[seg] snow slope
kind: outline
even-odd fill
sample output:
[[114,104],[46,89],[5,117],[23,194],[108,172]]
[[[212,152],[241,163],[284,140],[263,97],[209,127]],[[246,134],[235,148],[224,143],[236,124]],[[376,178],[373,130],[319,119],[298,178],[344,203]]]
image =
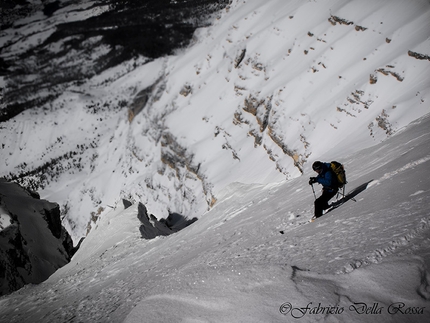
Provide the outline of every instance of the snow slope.
[[46,281],[38,285],[31,285],[0,299],[0,320],[6,322],[287,322],[385,322],[427,322],[430,317],[430,243],[430,176],[428,171],[430,160],[430,115],[426,115],[384,142],[343,157],[349,177],[347,193],[368,183],[366,188],[342,206],[311,223],[313,197],[307,178],[313,173],[306,167],[304,176],[288,181],[266,184],[233,183],[220,192],[218,203],[194,224],[170,236],[146,240],[140,238],[136,204],[125,210],[119,206],[100,219],[70,263],[60,269]]
[[[429,112],[430,4],[425,0],[365,1],[274,1],[234,1],[220,13],[211,26],[197,30],[191,46],[176,53],[149,62],[143,57],[123,63],[84,82],[69,84],[58,98],[39,109],[28,110],[1,125],[3,163],[0,173],[40,192],[42,197],[60,203],[65,225],[76,242],[89,231],[96,221],[124,198],[145,204],[150,212],[160,218],[174,212],[189,217],[200,217],[217,204],[225,187],[235,182],[269,184],[299,177],[312,161],[320,158],[335,159],[385,140],[410,122]],[[54,30],[53,23],[83,19],[95,11],[92,5],[75,5],[70,13],[64,7],[43,23],[39,14],[18,23],[14,29],[2,31],[1,42],[16,41],[12,49],[17,52],[47,38]],[[62,48],[64,39],[45,50],[54,52]],[[33,94],[45,97],[50,88],[43,88]],[[101,57],[103,50],[97,47],[90,57]],[[143,110],[129,119],[129,111]],[[42,22],[44,32],[35,32]],[[98,39],[88,39],[88,47]],[[73,59],[73,52],[68,52],[67,59]],[[9,51],[4,56],[15,55]]]
[[[264,1],[233,1],[210,27],[198,29],[191,47],[149,62],[144,58],[128,61],[85,82],[67,86],[62,95],[39,110],[29,110],[1,124],[1,176],[22,176],[19,181],[36,186],[43,198],[61,203],[65,224],[76,240],[90,232],[72,261],[39,285],[30,285],[0,299],[0,322],[375,322],[427,322],[430,318],[430,240],[429,193],[430,127],[429,104],[430,6],[428,1],[286,1]],[[346,191],[362,190],[352,200],[313,223],[307,223],[312,215],[313,194],[308,184],[312,161],[338,159],[346,165],[349,183]],[[149,212],[161,217],[173,212],[200,220],[176,234],[149,240],[140,239],[137,201],[145,204]],[[28,34],[12,48],[18,50],[48,36],[55,29],[49,23],[63,19],[81,20],[63,9],[44,22],[44,34],[32,34],[40,16],[31,17],[17,29],[1,31],[1,41]],[[137,203],[124,211],[121,197]],[[81,8],[80,13],[91,14],[92,10]],[[62,40],[50,50],[59,50]],[[149,95],[142,107],[142,95]],[[129,118],[129,112],[143,110]]]

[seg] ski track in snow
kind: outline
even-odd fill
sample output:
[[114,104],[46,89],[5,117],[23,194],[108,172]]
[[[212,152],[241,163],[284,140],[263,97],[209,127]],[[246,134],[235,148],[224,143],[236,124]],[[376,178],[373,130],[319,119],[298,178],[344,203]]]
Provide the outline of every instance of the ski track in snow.
[[376,185],[379,185],[381,182],[391,178],[395,176],[404,171],[408,170],[417,166],[430,160],[430,155],[422,158],[416,161],[407,164],[400,168],[388,173],[384,174],[380,179],[374,180],[369,184],[369,187]]
[[[141,57],[124,63],[93,77],[82,84],[66,87],[59,98],[41,109],[51,112],[52,118],[47,118],[44,112],[28,111],[5,123],[0,132],[5,135],[3,175],[26,173],[52,162],[52,174],[40,184],[42,197],[58,202],[65,216],[64,223],[76,243],[86,233],[92,212],[106,213],[109,205],[118,205],[122,197],[143,202],[156,217],[166,217],[169,211],[200,217],[228,184],[235,181],[247,183],[269,183],[297,177],[313,158],[337,158],[384,140],[410,122],[428,112],[429,85],[427,76],[429,67],[426,60],[411,57],[407,51],[428,54],[428,4],[420,0],[408,1],[397,0],[394,6],[385,1],[370,3],[363,7],[359,1],[310,2],[273,0],[245,2],[235,1],[214,20],[211,26],[197,30],[191,46],[174,54],[149,62]],[[22,53],[47,39],[55,29],[53,23],[76,21],[103,12],[107,7],[88,3],[81,3],[62,8],[45,21],[41,12],[20,22],[19,27],[4,30],[0,35],[2,42],[16,41],[3,56],[8,58]],[[152,89],[145,107],[130,123],[126,118],[137,94],[148,88]],[[51,48],[55,52],[67,45],[67,39],[62,39]],[[376,156],[370,167],[380,167],[384,162],[383,156]],[[68,153],[78,153],[71,158],[58,158]],[[192,90],[188,95],[181,94],[186,86]],[[161,157],[172,156],[170,162],[160,161]],[[104,52],[93,52],[94,58],[99,58]],[[372,84],[369,80],[370,74],[378,80]],[[33,179],[37,182],[42,176],[38,172]],[[97,113],[92,112],[95,105],[101,106]],[[242,62],[236,61],[245,49]],[[76,58],[69,52],[66,61]],[[196,175],[191,170],[199,169]]]
[[[191,226],[169,237],[161,237],[148,241],[139,238],[136,204],[125,211],[119,208],[105,216],[94,229],[70,264],[62,268],[43,284],[27,287],[0,300],[2,308],[21,309],[7,314],[8,322],[138,322],[161,322],[180,320],[190,322],[198,318],[204,321],[237,322],[245,320],[251,322],[288,320],[280,314],[280,306],[286,302],[299,306],[305,306],[310,302],[348,308],[352,302],[377,302],[386,308],[391,302],[402,300],[416,306],[427,306],[430,295],[425,264],[430,259],[429,196],[429,182],[426,149],[430,135],[423,136],[409,152],[409,159],[421,154],[425,156],[406,163],[391,152],[393,147],[400,148],[410,132],[406,131],[373,149],[388,159],[386,166],[375,169],[355,166],[361,160],[352,155],[348,161],[351,169],[359,169],[362,176],[351,181],[348,187],[354,187],[371,178],[381,179],[378,185],[368,185],[367,189],[356,196],[357,202],[350,201],[313,223],[298,225],[310,218],[313,198],[305,177],[275,185],[232,184],[215,208]],[[341,316],[341,321],[362,322],[363,316],[348,314]],[[400,317],[380,316],[380,322],[402,322]],[[415,126],[427,133],[430,117]],[[422,322],[423,316],[407,318],[412,322]],[[302,322],[314,322],[314,317],[303,317]],[[278,231],[282,226],[286,230],[283,236]],[[337,318],[329,315],[326,319],[332,321]],[[371,158],[372,151],[367,151],[367,156]]]
[[[91,80],[84,87],[89,92],[88,97],[67,93],[58,102],[72,101],[69,108],[74,114],[62,116],[55,110],[58,124],[52,132],[40,133],[27,142],[18,133],[34,129],[32,115],[24,114],[17,118],[18,127],[10,127],[10,151],[52,136],[50,148],[68,151],[61,140],[55,142],[63,127],[70,129],[81,119],[91,119],[80,131],[89,147],[93,142],[87,138],[97,123],[99,134],[108,133],[98,150],[88,150],[81,155],[91,166],[103,170],[93,176],[91,172],[65,177],[62,189],[46,193],[79,202],[75,214],[94,209],[93,200],[118,201],[118,195],[140,197],[143,191],[150,191],[156,195],[143,197],[166,212],[169,196],[187,211],[192,207],[182,201],[185,195],[194,197],[194,190],[213,189],[218,201],[192,225],[170,236],[146,240],[140,238],[136,204],[125,210],[116,202],[102,213],[72,261],[40,285],[29,285],[14,293],[0,298],[0,321],[9,323],[42,322],[302,322],[396,322],[427,322],[430,317],[430,176],[429,171],[430,115],[424,116],[396,134],[388,135],[390,127],[400,127],[428,112],[428,83],[414,81],[428,71],[427,62],[408,57],[400,39],[404,38],[411,50],[428,52],[427,11],[419,11],[427,2],[414,2],[415,6],[386,1],[368,6],[365,13],[355,9],[363,3],[332,1],[334,14],[371,28],[366,31],[356,30],[354,25],[330,24],[326,12],[314,10],[311,14],[302,8],[321,8],[322,2],[291,2],[278,13],[272,2],[244,2],[234,2],[214,26],[196,32],[196,44],[188,50],[198,61],[187,62],[187,56],[168,57],[140,67],[128,74],[125,65]],[[287,173],[299,174],[289,158],[269,137],[269,130],[261,134],[264,145],[256,146],[252,131],[260,128],[261,115],[243,112],[244,97],[265,100],[261,107],[272,105],[270,120],[280,136],[293,139],[286,148],[298,149],[309,158],[341,159],[348,171],[348,191],[369,183],[356,197],[311,224],[314,197],[307,178],[314,175],[308,163],[304,163],[303,176],[287,179],[280,171],[270,178],[267,165],[273,166],[272,159],[277,159],[277,166]],[[89,116],[83,107],[97,95],[109,97],[108,92],[115,89],[120,99],[152,84],[162,74],[171,74],[160,100],[129,124],[122,113]],[[174,129],[177,142],[170,149],[191,145],[194,160],[202,161],[202,167],[210,181],[206,188],[188,173],[176,178],[177,171],[154,163],[155,156],[160,155],[160,130],[147,125],[162,119],[163,130]],[[411,306],[427,308],[423,315],[360,315],[348,310],[353,302],[378,303],[386,309],[392,302],[404,302]],[[346,308],[342,315],[305,316],[298,320],[289,315],[288,304],[302,308],[310,303]],[[183,97],[178,94],[185,81],[194,86],[195,96]],[[359,49],[359,56],[339,56],[338,48],[349,47]],[[405,76],[403,82],[374,69],[383,67]],[[248,55],[240,67],[234,68],[234,60],[245,47]],[[379,79],[377,85],[369,84],[368,64]],[[87,217],[78,217],[77,231],[86,229]],[[240,113],[243,120],[239,125],[232,126],[234,112]],[[113,75],[117,79],[104,90],[99,86]],[[384,12],[397,13],[399,9],[409,9],[390,20]],[[104,156],[100,162],[91,163],[96,152]],[[411,30],[417,26],[417,39],[410,37]],[[298,57],[297,66],[287,62],[291,57]],[[368,38],[372,46],[356,46]],[[272,51],[271,47],[280,43],[283,51]],[[292,34],[284,33],[292,27],[297,27]],[[2,223],[7,223],[5,214],[1,213]],[[20,155],[18,159],[27,160],[29,155]],[[343,65],[336,66],[335,61],[340,58]],[[295,22],[310,20],[310,25]],[[182,75],[181,69],[192,70]]]

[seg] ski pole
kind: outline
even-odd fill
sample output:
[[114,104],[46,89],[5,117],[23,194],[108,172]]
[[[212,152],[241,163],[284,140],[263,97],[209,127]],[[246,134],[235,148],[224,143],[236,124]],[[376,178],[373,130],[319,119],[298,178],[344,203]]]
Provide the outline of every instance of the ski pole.
[[356,199],[352,197],[348,197],[348,196],[341,192],[339,192],[337,193],[343,196],[343,199],[348,199],[349,201],[349,199],[355,202],[357,202],[357,201]]
[[316,194],[312,183],[311,185],[314,196],[314,197],[316,201]]

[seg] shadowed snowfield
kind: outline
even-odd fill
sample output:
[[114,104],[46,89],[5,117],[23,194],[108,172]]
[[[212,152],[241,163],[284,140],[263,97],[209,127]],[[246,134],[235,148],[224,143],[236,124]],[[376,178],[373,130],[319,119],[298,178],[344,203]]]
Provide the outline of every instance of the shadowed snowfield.
[[250,322],[290,322],[300,316],[300,322],[328,321],[333,322],[373,322],[375,316],[382,322],[425,322],[430,316],[430,299],[429,276],[430,257],[429,176],[430,118],[425,116],[383,143],[345,157],[345,164],[349,173],[348,190],[373,180],[365,190],[355,196],[356,202],[351,200],[310,224],[313,197],[305,176],[290,181],[265,185],[233,183],[224,189],[216,206],[197,222],[173,235],[147,240],[141,239],[138,229],[137,204],[125,210],[120,207],[106,214],[91,232],[69,264],[60,269],[43,284],[30,286],[1,299],[1,319],[11,322]]
[[[426,1],[332,1],[233,1],[209,26],[196,30],[191,46],[153,61],[129,61],[86,80],[83,84],[69,86],[53,103],[49,114],[30,109],[1,124],[0,133],[4,138],[2,176],[23,174],[24,183],[37,183],[42,198],[59,203],[64,211],[64,224],[76,241],[86,234],[91,212],[101,211],[72,261],[39,285],[30,285],[0,299],[0,322],[376,322],[426,322],[430,320],[430,104],[430,43],[430,4]],[[313,160],[330,161],[336,159],[345,165],[348,181],[346,192],[360,191],[355,197],[311,224],[314,197],[308,182]],[[174,212],[199,220],[175,234],[144,240],[139,232],[138,201],[159,218]],[[37,169],[63,155],[51,165],[59,172],[40,181]],[[148,95],[141,111],[134,110],[140,94]],[[124,210],[120,199],[128,198],[135,204]],[[135,115],[130,119],[129,110],[119,108],[124,100]],[[13,37],[4,30],[1,37]],[[1,215],[2,222],[7,223],[7,215]]]

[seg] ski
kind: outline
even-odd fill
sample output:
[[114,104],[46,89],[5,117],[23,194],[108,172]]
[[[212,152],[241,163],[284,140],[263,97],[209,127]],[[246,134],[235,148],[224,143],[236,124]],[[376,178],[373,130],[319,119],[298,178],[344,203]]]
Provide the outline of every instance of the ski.
[[341,199],[336,201],[332,203],[331,203],[329,208],[325,210],[324,214],[326,214],[337,208],[341,206],[346,202],[344,198]]

